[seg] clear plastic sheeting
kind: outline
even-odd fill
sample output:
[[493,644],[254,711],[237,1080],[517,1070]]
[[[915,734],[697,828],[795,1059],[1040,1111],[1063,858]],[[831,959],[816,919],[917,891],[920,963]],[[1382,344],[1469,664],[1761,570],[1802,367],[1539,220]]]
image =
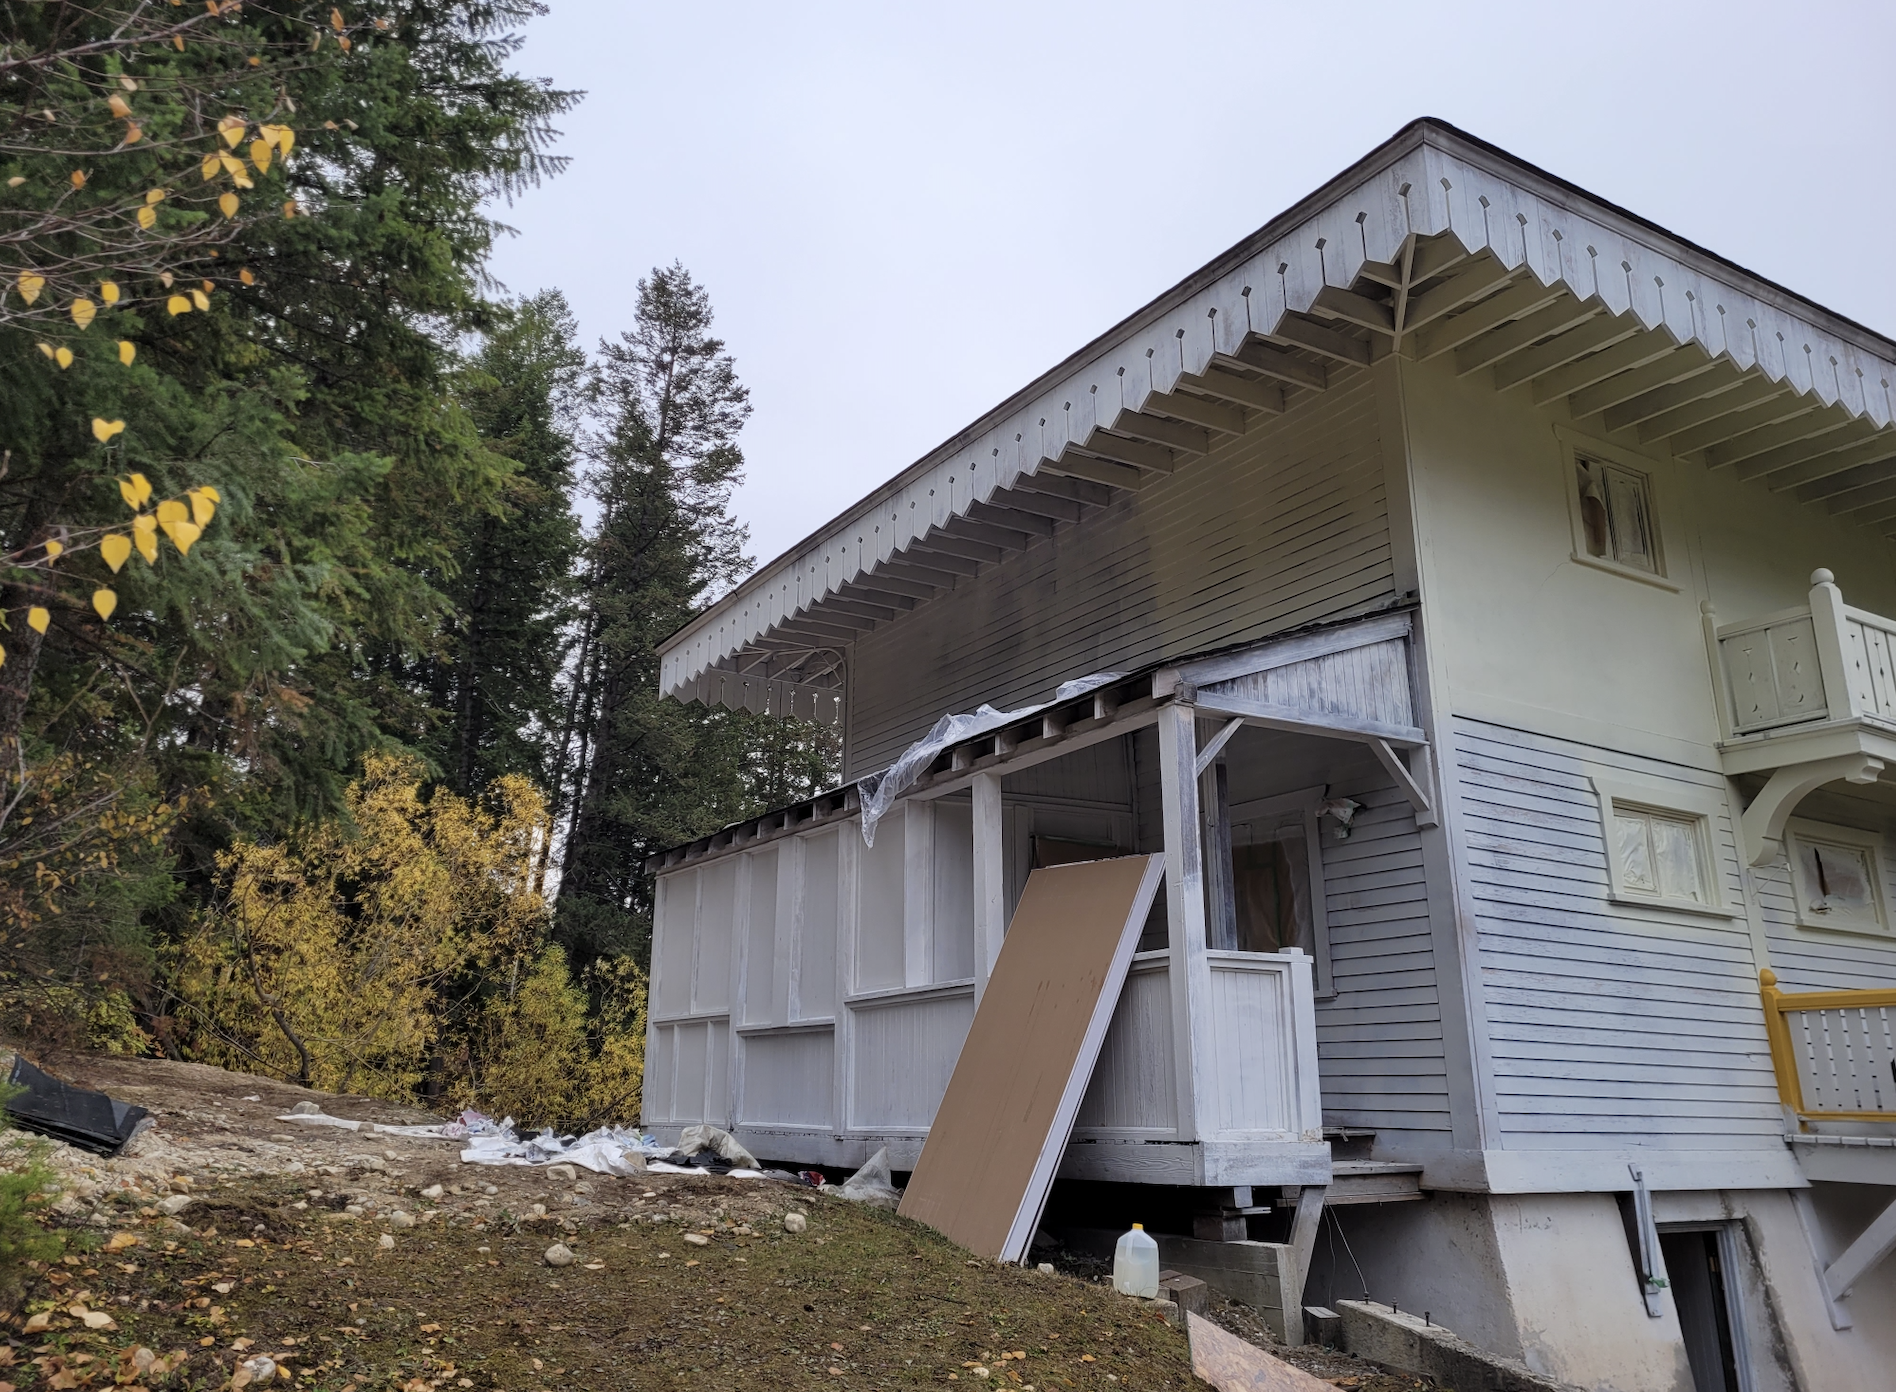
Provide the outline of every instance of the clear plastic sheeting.
[[873,848],[876,825],[944,750],[957,743],[971,739],[1121,679],[1124,672],[1102,672],[1061,684],[1050,701],[1004,712],[984,703],[974,713],[944,715],[923,739],[913,743],[884,773],[867,775],[857,782],[864,845]]
[[712,1125],[701,1124],[686,1127],[679,1138],[678,1152],[689,1155],[702,1151],[710,1151],[740,1168],[759,1169],[758,1161],[727,1131]]
[[602,1174],[625,1176],[647,1171],[649,1156],[667,1153],[654,1139],[629,1128],[603,1127],[580,1137],[561,1137],[549,1130],[524,1141],[516,1136],[510,1117],[497,1125],[481,1118],[487,1124],[481,1131],[469,1135],[460,1156],[463,1163],[508,1166],[542,1166],[554,1163],[568,1163]]
[[903,1191],[894,1187],[886,1147],[878,1150],[866,1163],[839,1186],[837,1191],[844,1198],[892,1210],[898,1209]]

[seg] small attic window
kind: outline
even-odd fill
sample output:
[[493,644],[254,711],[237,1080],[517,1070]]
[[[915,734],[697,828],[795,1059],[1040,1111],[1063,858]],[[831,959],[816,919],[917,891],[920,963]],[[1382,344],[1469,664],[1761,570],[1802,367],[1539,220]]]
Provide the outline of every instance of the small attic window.
[[1575,467],[1581,541],[1587,556],[1655,576],[1661,573],[1650,477],[1639,469],[1576,454]]

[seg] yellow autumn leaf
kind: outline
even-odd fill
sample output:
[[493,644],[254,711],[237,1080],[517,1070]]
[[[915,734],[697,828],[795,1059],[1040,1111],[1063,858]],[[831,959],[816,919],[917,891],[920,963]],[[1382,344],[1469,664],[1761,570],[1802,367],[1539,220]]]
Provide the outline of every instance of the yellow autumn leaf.
[[282,205],[285,219],[291,219],[295,218],[297,206],[295,201],[287,201]]
[[143,133],[141,128],[136,121],[128,121],[123,141],[127,145],[135,144],[142,140]]
[[120,289],[116,282],[108,280],[100,282],[100,297],[108,305],[116,304],[120,297]]
[[103,620],[109,620],[117,605],[117,596],[111,589],[102,588],[95,590],[92,599],[93,606]]
[[175,499],[160,500],[155,510],[156,518],[160,524],[187,520],[188,514],[184,503]]
[[74,170],[70,175],[71,186],[76,190],[83,188],[87,180],[87,174],[81,170]]
[[118,342],[118,358],[122,365],[131,366],[136,355],[136,345],[130,341],[122,340]]
[[28,612],[27,621],[30,627],[40,634],[45,634],[48,630],[50,623],[50,611],[42,606],[31,606]]
[[346,52],[350,51],[352,47],[352,41],[346,36],[339,36],[337,42],[340,48]]
[[96,316],[97,306],[90,299],[82,297],[74,300],[70,308],[70,313],[74,322],[81,331],[87,330]]
[[209,310],[209,300],[205,293],[201,290],[193,288],[189,293],[191,298],[199,310]]
[[188,554],[189,549],[201,536],[201,528],[192,522],[186,521],[161,522],[161,525],[181,554]]
[[110,533],[100,540],[100,554],[114,574],[121,568],[130,555],[131,543],[129,538],[119,533]]
[[64,543],[57,540],[48,540],[44,545],[49,562],[58,559],[65,549]]
[[138,551],[149,566],[154,565],[157,557],[157,524],[155,519],[147,514],[141,514],[133,520],[134,531],[133,540]]
[[182,34],[174,34],[172,40],[174,48],[181,53],[185,50],[185,43]]
[[29,306],[34,303],[44,286],[45,282],[43,277],[27,272],[21,274],[16,281],[16,288],[22,299]]
[[109,421],[95,417],[92,421],[92,432],[101,445],[109,442],[125,429],[125,423],[122,419]]
[[154,187],[145,193],[145,201],[147,205],[154,205],[164,200],[168,195],[168,190],[161,187]]
[[7,187],[12,188],[16,188],[22,185],[27,181],[25,176],[15,176],[8,178],[7,183]]
[[190,301],[182,295],[173,295],[167,299],[167,310],[173,316],[181,315],[190,311],[192,307]]
[[230,155],[220,153],[218,157],[224,171],[235,176],[241,176],[244,172],[244,166],[242,161]]
[[56,361],[61,370],[69,368],[75,359],[70,349],[62,345],[56,351],[54,355]]
[[153,489],[148,479],[142,473],[134,472],[129,478],[132,505],[136,507],[141,506],[151,498]]
[[265,128],[275,141],[281,156],[286,157],[292,152],[296,139],[294,129],[287,125],[279,125],[272,128]]
[[271,142],[261,137],[252,141],[249,148],[250,157],[258,172],[267,172],[272,159],[274,148]]
[[215,178],[222,168],[219,154],[213,153],[206,156],[202,162],[200,168],[202,180],[208,182]]
[[239,272],[239,278],[242,284],[249,286],[255,284],[256,277],[250,269],[246,268],[241,268]]
[[239,199],[235,193],[226,192],[218,199],[218,206],[226,218],[234,217],[239,207]]
[[175,277],[168,270],[160,273],[159,279],[164,287],[168,289],[173,285]]
[[192,489],[187,493],[191,503],[192,519],[199,527],[207,526],[215,514],[216,502],[206,494],[213,490],[201,489]]
[[339,9],[332,8],[330,19],[331,26],[337,33],[341,33],[345,27],[343,17]]
[[248,125],[242,118],[233,115],[228,115],[219,121],[218,126],[219,133],[229,147],[234,148],[242,141]]
[[221,502],[221,494],[218,489],[211,485],[201,485],[197,491],[203,494],[214,502]]
[[120,74],[117,79],[121,88],[128,92],[134,92],[140,89],[136,80],[127,75]]
[[36,345],[41,353],[50,360],[55,358],[55,351],[53,345],[45,342],[41,342]]
[[0,666],[4,665],[6,655],[4,647],[0,645]]
[[119,95],[115,93],[108,96],[108,106],[113,116],[119,118],[128,118],[131,114],[131,109],[124,99]]
[[147,205],[139,208],[136,213],[136,220],[141,229],[150,230],[155,224],[157,216],[155,207]]

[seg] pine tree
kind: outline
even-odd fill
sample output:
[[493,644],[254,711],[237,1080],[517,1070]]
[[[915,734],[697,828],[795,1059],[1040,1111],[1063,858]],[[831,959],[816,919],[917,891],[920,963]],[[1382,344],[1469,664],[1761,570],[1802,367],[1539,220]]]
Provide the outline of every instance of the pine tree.
[[751,408],[730,356],[712,332],[709,295],[676,263],[640,281],[636,328],[601,347],[597,386],[603,432],[591,484],[601,515],[588,560],[584,615],[565,728],[568,807],[555,934],[577,966],[603,955],[644,955],[649,940],[650,888],[641,866],[649,853],[723,824],[750,809],[741,729],[730,713],[659,699],[657,644],[688,619],[702,598],[728,586],[748,569],[744,530],[731,518],[728,501],[744,465],[736,438]]
[[444,724],[427,747],[447,783],[464,796],[476,793],[503,774],[522,773],[544,788],[551,778],[550,736],[558,729],[561,706],[556,688],[573,593],[580,532],[569,498],[574,485],[577,417],[587,364],[567,300],[557,289],[526,299],[475,355],[461,396],[484,440],[515,465],[496,508],[466,517],[455,572],[441,586],[454,607],[425,684]]

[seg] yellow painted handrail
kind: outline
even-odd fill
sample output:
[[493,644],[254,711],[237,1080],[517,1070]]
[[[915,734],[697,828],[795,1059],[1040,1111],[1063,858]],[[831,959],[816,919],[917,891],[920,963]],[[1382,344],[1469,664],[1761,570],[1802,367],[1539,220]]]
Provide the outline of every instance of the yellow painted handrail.
[[1896,1007],[1896,988],[1853,989],[1790,993],[1778,990],[1775,972],[1764,968],[1759,977],[1767,1034],[1780,1100],[1799,1115],[1829,1119],[1891,1121],[1891,1114],[1879,1112],[1811,1111],[1805,1107],[1791,1033],[1785,1018],[1788,1013],[1817,1010]]

